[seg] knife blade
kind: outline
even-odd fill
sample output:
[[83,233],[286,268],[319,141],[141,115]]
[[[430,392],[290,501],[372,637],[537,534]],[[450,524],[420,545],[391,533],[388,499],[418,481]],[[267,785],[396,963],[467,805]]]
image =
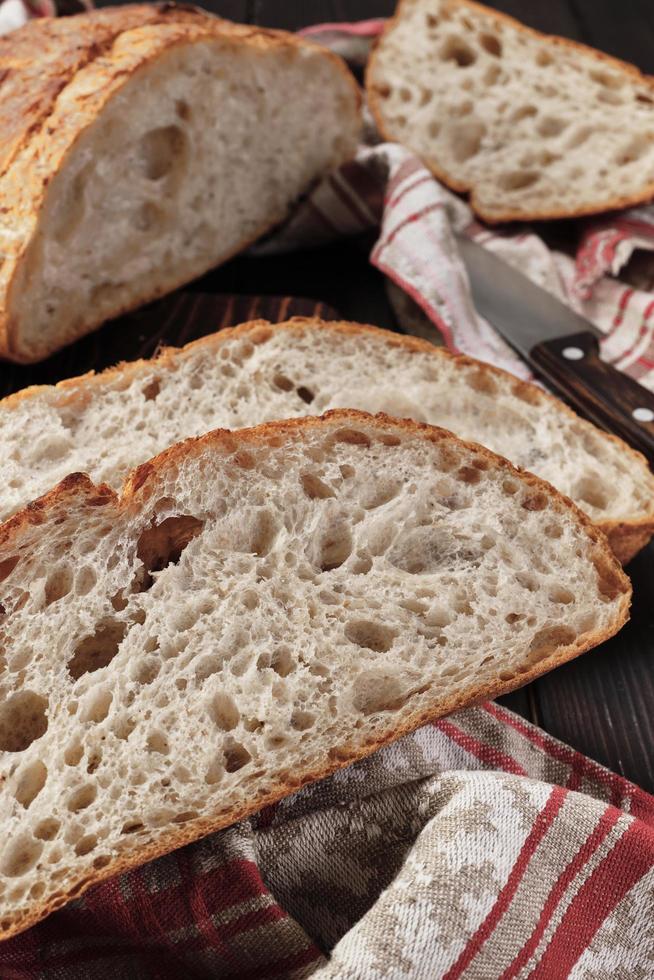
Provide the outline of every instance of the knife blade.
[[583,415],[606,430],[616,433],[647,457],[650,466],[654,466],[654,394],[600,358],[600,333],[593,325],[497,256],[468,238],[457,236],[457,242],[470,282],[473,301],[477,310],[559,395],[569,402]]

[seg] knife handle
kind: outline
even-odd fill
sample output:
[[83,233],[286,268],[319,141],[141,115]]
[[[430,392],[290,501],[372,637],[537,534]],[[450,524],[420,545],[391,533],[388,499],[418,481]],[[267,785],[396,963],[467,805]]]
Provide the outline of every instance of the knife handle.
[[646,456],[650,466],[654,468],[654,394],[600,358],[598,339],[589,331],[537,344],[529,354],[535,368],[554,389],[580,412],[601,427],[615,433]]

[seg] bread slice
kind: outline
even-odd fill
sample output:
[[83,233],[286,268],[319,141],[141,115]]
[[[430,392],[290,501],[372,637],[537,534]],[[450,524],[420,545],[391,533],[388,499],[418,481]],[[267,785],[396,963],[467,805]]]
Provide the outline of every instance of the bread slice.
[[394,19],[389,22],[368,64],[366,85],[371,109],[384,138],[402,143],[420,155],[436,176],[456,191],[470,192],[473,209],[487,222],[554,218],[590,214],[649,200],[654,196],[654,79],[642,75],[635,67],[567,39],[543,35],[496,11],[469,0],[400,0]]
[[627,619],[631,586],[599,530],[552,486],[446,431],[411,422],[341,410],[320,417],[275,423],[233,433],[220,430],[175,446],[133,471],[121,496],[77,473],[0,528],[0,637],[6,667],[0,683],[0,822],[4,831],[0,850],[1,938],[21,930],[97,881],[220,828],[433,718],[523,684],[614,634]]
[[615,552],[624,563],[654,534],[654,479],[643,457],[618,440],[579,418],[556,399],[502,371],[462,356],[455,356],[426,342],[361,325],[296,318],[276,326],[257,321],[198,340],[181,350],[169,349],[153,361],[142,361],[49,386],[29,388],[0,402],[0,451],[4,479],[0,487],[0,519],[4,519],[74,471],[86,471],[95,482],[105,482],[117,490],[130,469],[175,442],[219,427],[238,428],[343,406],[407,417],[452,429],[463,437],[483,444],[546,479],[571,498],[606,532]]
[[343,60],[321,47],[288,34],[232,24],[192,8],[166,3],[115,7],[58,20],[36,19],[0,42],[0,356],[24,363],[39,360],[114,316],[169,291],[222,262],[281,220],[292,203],[317,179],[355,153],[359,129],[359,91]]

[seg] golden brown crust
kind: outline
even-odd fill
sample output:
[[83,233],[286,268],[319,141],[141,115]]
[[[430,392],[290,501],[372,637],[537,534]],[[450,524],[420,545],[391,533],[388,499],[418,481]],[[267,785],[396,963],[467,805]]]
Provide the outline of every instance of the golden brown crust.
[[[0,270],[0,356],[25,364],[40,358],[21,349],[17,325],[12,318],[14,291],[19,288],[20,273],[38,229],[38,222],[49,184],[62,167],[82,134],[97,118],[107,101],[135,75],[177,46],[212,39],[260,51],[281,47],[291,52],[310,49],[332,63],[350,87],[356,114],[361,101],[357,84],[341,58],[313,42],[285,32],[234,24],[192,7],[163,3],[126,5],[98,10],[62,19],[37,18],[0,41],[0,248],[5,258]],[[178,282],[124,306],[123,313],[181,285],[190,277],[181,273]],[[271,227],[269,221],[237,246],[225,260],[240,251]],[[80,92],[75,89],[76,77],[84,70],[86,81]]]
[[312,417],[269,423],[235,433],[228,430],[217,430],[175,445],[134,471],[125,484],[121,498],[107,487],[97,487],[84,474],[73,474],[42,498],[0,527],[0,548],[10,552],[20,545],[21,536],[34,523],[41,523],[48,512],[80,502],[86,507],[112,503],[119,509],[132,507],[148,496],[149,486],[168,465],[176,466],[180,459],[210,451],[232,455],[243,443],[277,445],[285,438],[318,427],[331,427],[345,423],[417,437],[458,447],[472,448],[476,455],[547,496],[554,508],[571,514],[584,530],[594,547],[593,561],[598,571],[598,587],[607,597],[620,599],[611,627],[583,635],[576,642],[547,651],[545,656],[512,678],[469,689],[465,696],[450,699],[436,711],[429,709],[416,712],[394,731],[360,746],[345,745],[337,747],[322,767],[283,781],[268,795],[229,812],[219,810],[181,826],[160,839],[141,844],[108,866],[76,880],[67,893],[16,918],[0,931],[0,941],[22,931],[94,884],[169,852],[210,833],[217,831],[282,798],[305,784],[322,778],[425,724],[459,709],[507,693],[597,645],[616,633],[628,619],[631,591],[629,580],[611,552],[604,536],[576,506],[547,483],[532,474],[520,471],[509,462],[480,446],[462,441],[448,431],[409,420],[397,420],[384,415],[371,416],[354,410],[335,410],[319,418]]
[[638,514],[626,515],[620,520],[594,521],[606,534],[615,553],[624,564],[648,543],[654,533],[654,480],[644,457],[616,436],[602,431],[583,419],[557,398],[495,366],[478,361],[466,355],[452,353],[425,340],[395,333],[374,326],[340,321],[328,322],[316,318],[294,317],[288,321],[274,325],[262,320],[251,321],[198,339],[180,348],[166,348],[156,358],[120,364],[99,374],[91,372],[79,377],[61,381],[55,386],[31,386],[0,400],[0,411],[9,410],[25,399],[46,391],[65,393],[66,400],[86,400],[95,388],[101,388],[113,379],[124,378],[127,384],[134,375],[159,368],[166,370],[182,353],[199,348],[211,354],[233,338],[267,331],[300,330],[317,327],[343,333],[371,334],[380,337],[390,346],[429,354],[435,357],[451,360],[462,366],[475,369],[485,376],[497,378],[509,386],[512,393],[532,404],[548,404],[590,429],[602,438],[613,442],[630,460],[633,467],[647,471],[652,491],[650,509]]
[[[517,221],[550,220],[585,216],[621,209],[650,201],[654,196],[654,179],[646,184],[638,194],[626,195],[617,195],[598,204],[580,206],[572,210],[561,207],[529,211],[506,208],[489,212],[480,204],[470,183],[460,180],[444,171],[432,160],[422,159],[425,164],[438,180],[457,193],[470,193],[469,202],[474,212],[486,223],[493,224]],[[514,17],[472,0],[448,0],[450,5],[468,9],[475,13],[490,17],[542,42],[570,50],[595,59],[623,74],[627,74],[632,82],[650,88],[654,99],[654,77],[643,74],[637,67],[577,41],[555,35],[548,35],[525,25]],[[379,97],[372,78],[375,70],[376,54],[385,37],[392,32],[402,16],[404,4],[409,5],[413,0],[399,0],[393,17],[389,19],[379,37],[375,41],[365,72],[365,85],[369,107],[379,132],[386,141],[395,141],[395,136],[384,123]]]

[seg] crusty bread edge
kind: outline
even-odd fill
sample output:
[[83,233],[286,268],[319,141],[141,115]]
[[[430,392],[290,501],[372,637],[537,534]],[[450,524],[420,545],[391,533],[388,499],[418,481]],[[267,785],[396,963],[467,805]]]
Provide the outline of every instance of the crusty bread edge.
[[[232,249],[217,260],[207,263],[198,263],[193,272],[182,273],[168,285],[155,289],[143,290],[138,298],[124,304],[110,318],[87,316],[82,327],[61,343],[48,346],[44,353],[32,355],[20,347],[20,324],[13,313],[15,291],[19,284],[23,266],[29,259],[31,246],[39,237],[42,212],[47,200],[48,180],[42,189],[35,194],[34,203],[38,222],[16,258],[5,288],[4,302],[0,301],[0,358],[19,364],[37,363],[59,350],[99,328],[103,323],[132,311],[169,293],[230,260],[285,220],[289,212],[262,223],[255,232],[243,239]],[[362,91],[344,60],[334,52],[312,40],[288,32],[234,24],[200,9],[197,11],[206,15],[207,29],[203,32],[198,24],[189,24],[186,37],[173,37],[167,43],[144,55],[137,68],[121,78],[119,87],[110,89],[93,118],[85,120],[79,127],[75,135],[57,161],[56,173],[60,172],[88,128],[94,124],[106,102],[112,100],[120,89],[152,64],[179,47],[212,40],[237,47],[253,46],[265,49],[285,46],[290,49],[310,49],[332,64],[347,83],[353,97],[352,125],[361,127]],[[238,34],[229,29],[234,27],[243,29]],[[116,8],[116,19],[120,16],[120,8]],[[305,194],[308,188],[304,188],[300,193]],[[41,125],[47,125],[47,118]],[[342,164],[349,157],[343,157]],[[353,145],[352,156],[356,149]]]
[[597,549],[598,576],[614,599],[620,597],[614,620],[608,628],[583,634],[575,643],[557,647],[531,667],[510,680],[477,685],[458,697],[448,699],[439,711],[424,709],[411,715],[395,730],[359,746],[340,745],[325,764],[307,773],[283,780],[267,796],[225,813],[217,811],[183,825],[157,840],[134,849],[105,867],[77,879],[65,895],[40,905],[7,923],[6,916],[0,932],[0,941],[19,933],[86,891],[91,886],[226,827],[279,800],[306,784],[323,778],[423,725],[468,706],[506,694],[614,636],[628,619],[631,596],[631,584],[609,547],[604,535],[576,505],[544,480],[517,468],[507,460],[476,444],[465,442],[446,430],[407,419],[397,419],[381,414],[375,416],[349,409],[331,411],[320,417],[307,417],[263,424],[253,428],[234,431],[221,429],[178,443],[135,469],[125,482],[121,497],[107,486],[95,486],[86,474],[72,474],[51,491],[0,526],[0,547],[8,547],[27,526],[43,523],[45,512],[81,495],[87,496],[89,507],[112,503],[127,508],[148,493],[148,482],[167,464],[192,455],[199,455],[211,446],[228,454],[243,444],[275,446],[287,434],[332,424],[349,423],[387,431],[394,428],[410,435],[420,435],[428,441],[463,446],[547,496],[558,508],[573,515]]
[[[489,225],[518,221],[549,220],[587,216],[621,209],[650,201],[654,196],[654,180],[645,185],[639,193],[631,195],[618,195],[600,203],[581,206],[574,209],[558,208],[523,210],[507,208],[500,210],[487,211],[479,202],[474,189],[470,184],[449,175],[432,161],[421,158],[426,167],[445,185],[455,192],[469,194],[469,203],[474,212]],[[450,5],[469,9],[474,13],[492,17],[542,42],[582,53],[623,74],[627,74],[632,82],[648,86],[654,99],[654,76],[645,75],[637,67],[580,42],[555,35],[550,35],[529,27],[510,15],[486,6],[473,0],[447,0]],[[377,52],[387,34],[392,33],[402,16],[404,4],[410,5],[411,0],[399,0],[394,15],[387,21],[382,32],[374,41],[365,72],[365,86],[368,104],[379,133],[386,141],[397,142],[396,138],[385,126],[378,96],[372,78],[375,68]]]
[[294,317],[284,322],[273,324],[261,319],[246,322],[197,339],[180,348],[166,347],[154,358],[121,363],[98,374],[94,372],[62,381],[54,386],[31,386],[0,400],[0,410],[13,408],[19,402],[43,391],[70,391],[70,397],[74,399],[76,393],[83,397],[96,386],[102,386],[107,380],[117,376],[128,378],[144,370],[162,368],[166,370],[179,355],[197,348],[205,349],[209,353],[219,349],[227,341],[248,335],[256,343],[257,334],[266,340],[269,331],[317,329],[360,335],[370,334],[383,338],[388,345],[452,360],[510,383],[512,394],[528,391],[529,397],[545,401],[620,447],[621,452],[627,454],[635,467],[647,469],[652,485],[652,502],[650,511],[618,520],[594,521],[607,534],[611,547],[624,565],[654,536],[654,480],[645,457],[615,435],[605,432],[583,419],[556,397],[502,369],[462,354],[455,354],[424,339],[400,334],[375,326],[344,321],[326,321],[313,317]]

